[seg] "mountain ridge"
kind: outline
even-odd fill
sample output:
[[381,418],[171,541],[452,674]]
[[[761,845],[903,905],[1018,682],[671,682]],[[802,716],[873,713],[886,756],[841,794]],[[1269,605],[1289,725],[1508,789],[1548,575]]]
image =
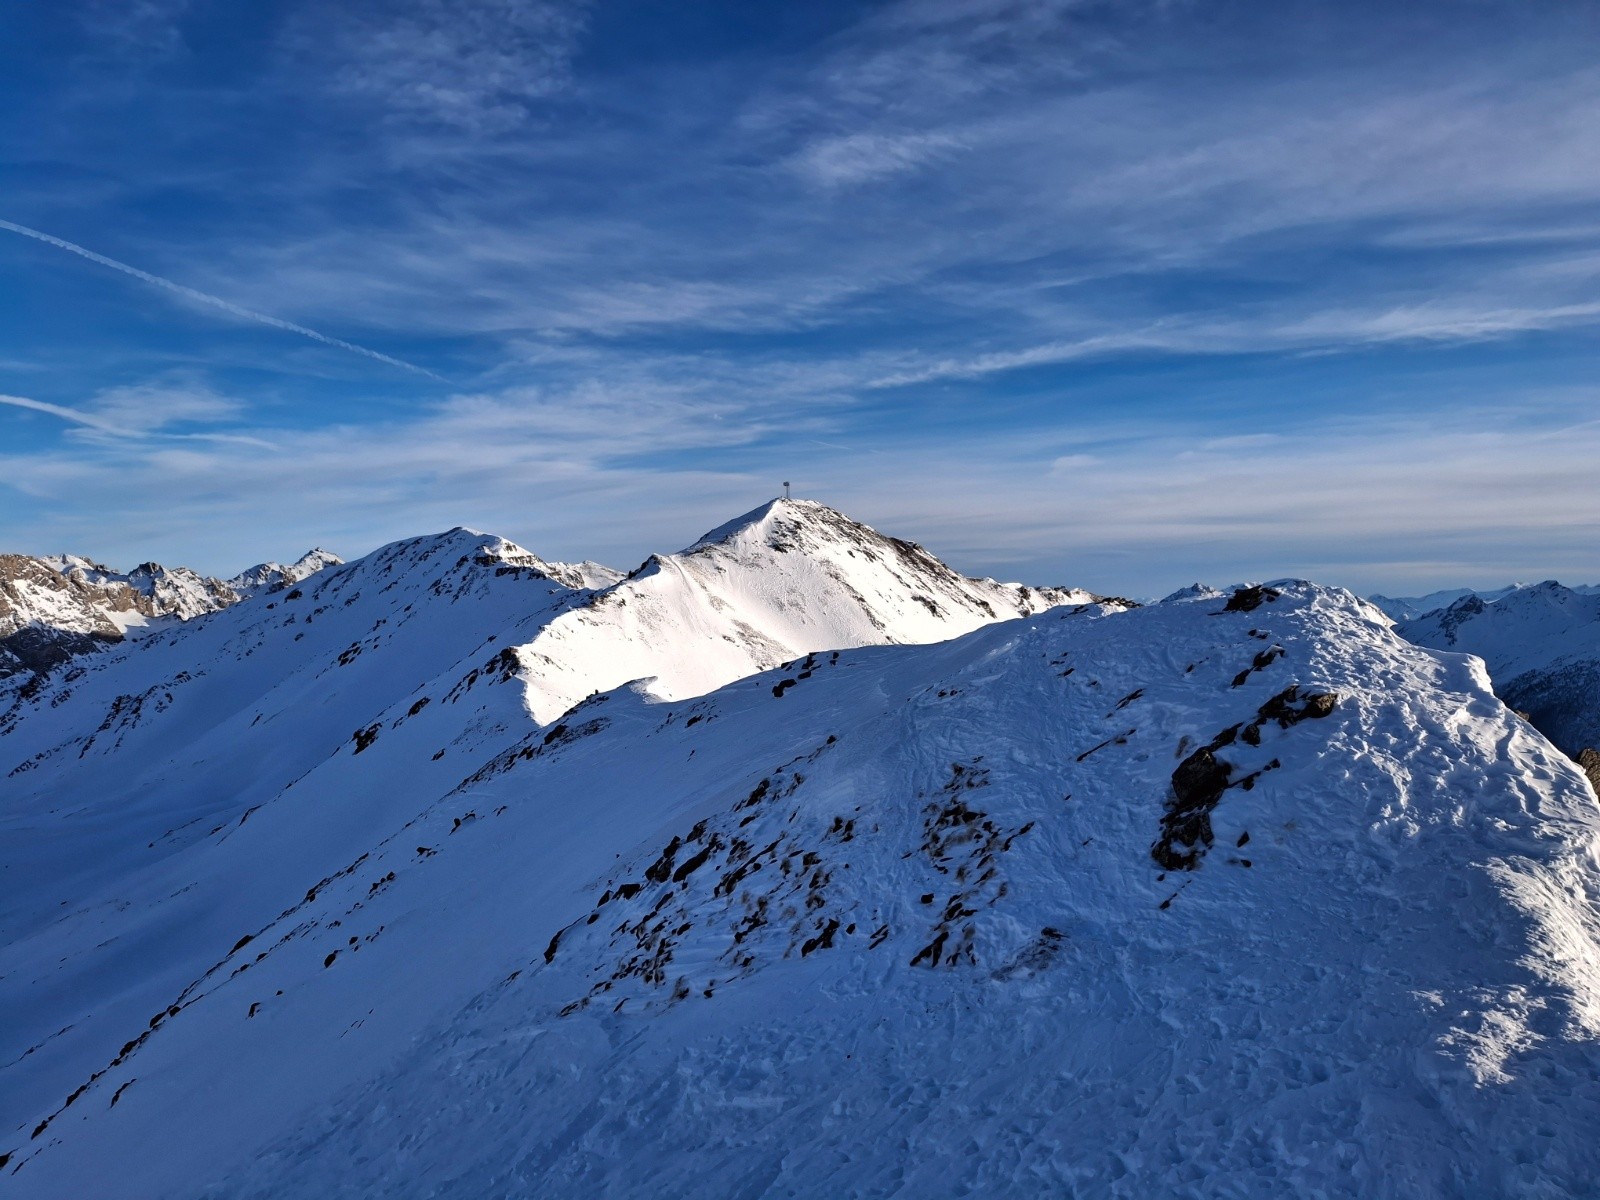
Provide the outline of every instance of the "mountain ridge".
[[1398,633],[1419,644],[1474,653],[1485,660],[1498,694],[1529,719],[1566,753],[1575,758],[1600,744],[1600,593],[1566,587],[1552,579],[1538,584],[1517,586],[1492,602],[1469,592],[1447,607],[1398,624]]
[[[661,578],[617,582],[599,590],[569,587],[571,573],[502,538],[461,528],[400,542],[194,621],[175,624],[0,694],[0,828],[17,834],[0,858],[0,928],[15,948],[49,938],[63,913],[93,912],[113,945],[148,919],[191,948],[146,981],[152,993],[188,970],[203,968],[204,939],[228,913],[265,922],[306,891],[299,875],[335,873],[379,829],[408,817],[422,797],[447,791],[514,746],[555,736],[552,723],[591,694],[648,676],[653,695],[709,689],[837,638],[869,642],[937,637],[994,620],[976,601],[1044,604],[1051,595],[964,584],[943,566],[915,575],[861,559],[860,592],[791,553],[769,549],[665,557]],[[53,978],[99,1013],[129,1000],[127,988],[86,960],[62,967]],[[226,876],[197,885],[183,873],[191,852],[243,837],[261,850]],[[118,880],[153,879],[184,901],[149,914],[119,909]],[[911,596],[936,583],[975,599],[939,618]],[[658,619],[674,612],[694,618],[677,625]],[[21,1018],[0,1004],[0,1025]]]
[[[1348,592],[1285,581],[1130,610],[1068,605],[940,642],[818,653],[694,699],[664,700],[636,683],[598,695],[469,772],[464,761],[365,832],[332,872],[297,857],[347,817],[325,800],[260,813],[221,836],[191,840],[160,875],[119,877],[130,918],[98,904],[46,925],[5,964],[5,980],[108,968],[121,941],[147,948],[66,1035],[49,1038],[68,1014],[8,1021],[13,1166],[32,1196],[77,1195],[112,1162],[126,1194],[250,1197],[429,1190],[437,1195],[653,1193],[667,1198],[753,1192],[1018,1195],[1099,1186],[1135,1196],[1229,1186],[1259,1195],[1395,1189],[1410,1194],[1563,1194],[1594,1178],[1600,933],[1593,915],[1600,816],[1578,771],[1494,697],[1479,659],[1407,644]],[[263,860],[298,864],[295,902],[257,924],[238,893],[175,889],[180,880],[247,879]],[[356,764],[413,728],[409,722],[342,761]],[[1195,854],[1167,867],[1157,852],[1174,838]],[[197,971],[172,937],[198,942]]]

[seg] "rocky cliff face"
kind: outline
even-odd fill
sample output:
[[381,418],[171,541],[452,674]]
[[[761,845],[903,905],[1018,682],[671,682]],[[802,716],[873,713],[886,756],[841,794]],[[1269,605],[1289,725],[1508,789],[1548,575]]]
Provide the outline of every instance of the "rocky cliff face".
[[121,640],[129,628],[141,626],[160,613],[155,599],[124,581],[102,581],[78,569],[64,573],[45,560],[5,553],[0,556],[0,677],[46,671],[76,655],[89,653]]
[[290,565],[262,563],[225,582],[187,568],[146,562],[125,573],[87,558],[71,554],[37,557],[14,554],[0,555],[0,678],[46,672],[73,657],[101,650],[163,623],[189,620],[226,608],[258,592],[283,589],[343,560],[317,548]]

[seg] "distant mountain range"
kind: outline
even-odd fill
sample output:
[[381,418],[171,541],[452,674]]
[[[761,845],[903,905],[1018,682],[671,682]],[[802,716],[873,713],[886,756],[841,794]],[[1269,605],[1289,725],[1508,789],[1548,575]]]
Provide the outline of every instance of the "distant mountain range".
[[[1485,659],[1497,693],[1568,754],[1578,759],[1591,752],[1586,762],[1600,769],[1600,758],[1593,749],[1600,746],[1600,587],[1568,588],[1552,580],[1534,585],[1520,585],[1489,594],[1466,593],[1444,607],[1401,622],[1396,628],[1401,635],[1421,645],[1473,654]],[[1600,771],[1593,776],[1600,785]]]
[[168,568],[150,561],[125,574],[83,557],[68,554],[35,558],[16,554],[0,554],[0,677],[47,670],[76,655],[93,652],[153,627],[210,613],[262,592],[283,588],[342,560],[326,551],[316,548],[288,566],[272,562],[259,564],[226,581],[201,575],[186,567]]
[[[159,1197],[494,1196],[1583,1195],[1600,1175],[1600,812],[1580,769],[1497,698],[1478,659],[1406,640],[1371,603],[1303,580],[1188,590],[1155,604],[964,577],[926,551],[810,501],[775,500],[629,572],[550,562],[501,538],[464,529],[409,539],[302,576],[229,581],[210,612],[150,615],[141,635],[0,680],[0,1195]],[[1456,640],[1501,627],[1527,667],[1534,628],[1583,629],[1586,598],[1525,589],[1451,621]],[[91,565],[25,559],[18,579],[89,606],[134,583]],[[1521,609],[1558,614],[1519,633],[1506,621]]]
[[[1533,585],[1517,583],[1494,589],[1478,590],[1467,588],[1446,589],[1416,597],[1390,597],[1379,594],[1369,595],[1368,599],[1397,622],[1410,620],[1448,607],[1460,600],[1474,597],[1486,603],[1493,603],[1519,591],[1525,590]],[[1600,595],[1600,585],[1574,585],[1569,590],[1580,595]]]

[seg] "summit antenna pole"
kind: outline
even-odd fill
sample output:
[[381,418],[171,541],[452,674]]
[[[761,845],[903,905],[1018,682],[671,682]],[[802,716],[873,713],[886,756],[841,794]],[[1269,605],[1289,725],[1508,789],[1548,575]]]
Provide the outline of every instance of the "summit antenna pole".
[[784,493],[784,499],[790,499],[790,481],[783,481]]

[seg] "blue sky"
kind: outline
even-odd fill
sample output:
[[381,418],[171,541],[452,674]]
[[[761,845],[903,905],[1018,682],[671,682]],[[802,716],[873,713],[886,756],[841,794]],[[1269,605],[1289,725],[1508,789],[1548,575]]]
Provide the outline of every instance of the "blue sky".
[[597,557],[626,567],[762,501],[782,481],[976,572],[1149,595],[1189,582],[1299,575],[1390,593],[1522,579],[1600,580],[1600,65],[1600,6],[1582,4],[931,0],[915,3],[517,3],[512,0],[72,0],[0,11],[0,548],[87,553],[125,566],[148,557],[225,573],[321,543],[350,557],[399,536],[464,524],[495,531],[552,558]]

